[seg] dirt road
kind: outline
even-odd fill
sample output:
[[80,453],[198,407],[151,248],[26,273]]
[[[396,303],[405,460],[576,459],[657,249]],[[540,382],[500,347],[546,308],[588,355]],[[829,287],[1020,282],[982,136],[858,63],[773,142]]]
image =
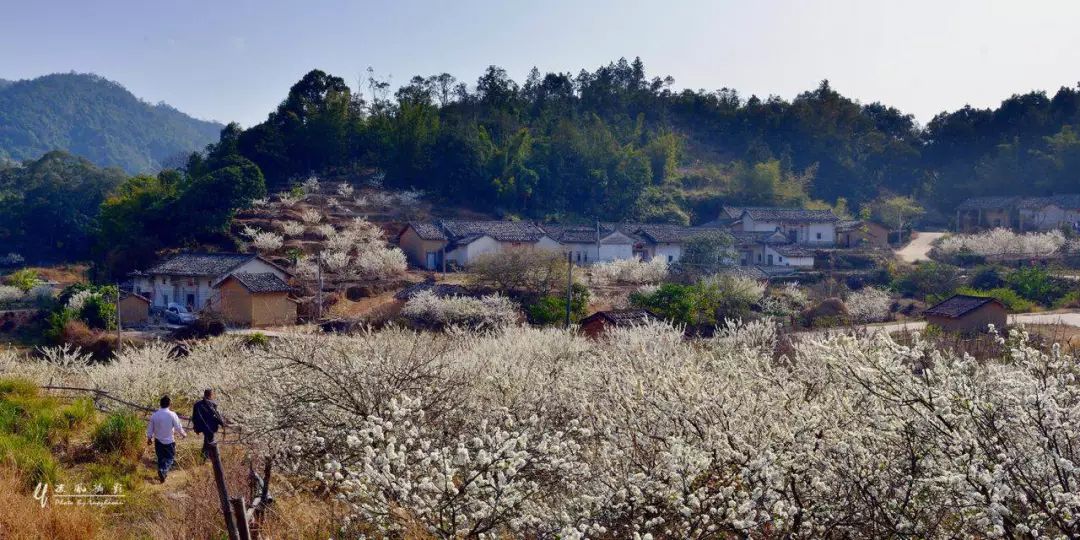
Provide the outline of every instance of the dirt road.
[[941,232],[915,232],[912,239],[907,245],[896,251],[896,255],[905,262],[912,263],[924,260],[929,260],[928,254],[932,247],[932,243],[946,234]]

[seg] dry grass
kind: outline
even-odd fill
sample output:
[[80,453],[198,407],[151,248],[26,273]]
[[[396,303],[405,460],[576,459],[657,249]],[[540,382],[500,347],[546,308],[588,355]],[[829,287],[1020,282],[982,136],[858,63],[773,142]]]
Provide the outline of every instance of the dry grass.
[[72,284],[79,283],[87,281],[87,272],[89,268],[86,264],[72,264],[47,267],[31,267],[30,270],[36,272],[39,277],[45,280],[56,282],[62,288]]
[[13,540],[32,539],[54,539],[58,540],[73,539],[79,540],[97,537],[102,530],[102,523],[98,512],[92,508],[73,506],[57,506],[49,503],[44,507],[29,494],[23,493],[23,480],[16,471],[5,468],[0,470],[0,538]]
[[[226,532],[211,465],[201,459],[199,452],[201,439],[193,438],[178,446],[177,468],[163,485],[152,482],[146,500],[129,505],[120,513],[115,515],[108,525],[111,538],[151,538],[162,539],[225,538]],[[288,495],[282,477],[271,479],[271,494],[276,498],[264,521],[262,531],[265,537],[280,539],[323,539],[333,537],[337,530],[332,504],[306,494]],[[222,455],[229,497],[243,497],[250,503],[251,495],[246,454],[241,446],[222,446]]]

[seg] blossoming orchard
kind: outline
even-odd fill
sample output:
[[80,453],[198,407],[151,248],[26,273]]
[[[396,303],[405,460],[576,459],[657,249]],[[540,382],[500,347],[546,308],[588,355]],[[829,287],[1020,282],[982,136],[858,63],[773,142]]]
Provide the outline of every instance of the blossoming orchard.
[[[1057,347],[1041,353],[1020,329],[998,338],[1002,355],[980,361],[939,349],[919,339],[904,345],[883,334],[864,336],[808,334],[784,344],[772,322],[723,325],[712,338],[690,341],[665,323],[614,329],[598,341],[561,330],[512,326],[487,332],[417,332],[394,328],[349,335],[294,335],[258,347],[230,335],[192,344],[187,356],[176,359],[165,343],[125,349],[113,363],[96,363],[73,350],[47,349],[41,359],[0,351],[0,372],[45,382],[92,385],[134,402],[151,402],[162,394],[193,395],[205,386],[218,386],[221,405],[249,435],[252,451],[272,454],[301,488],[324,496],[346,516],[341,537],[429,535],[434,537],[535,538],[913,537],[918,538],[1080,536],[1080,362]],[[447,309],[424,297],[425,310]]]

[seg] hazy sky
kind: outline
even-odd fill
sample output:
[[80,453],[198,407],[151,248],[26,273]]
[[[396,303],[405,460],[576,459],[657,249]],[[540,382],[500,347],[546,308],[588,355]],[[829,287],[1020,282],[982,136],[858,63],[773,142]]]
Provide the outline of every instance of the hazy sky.
[[0,0],[0,78],[21,79],[53,72],[93,72],[120,82],[145,101],[164,101],[196,117],[251,125],[260,121],[283,99],[290,85],[314,67],[342,77],[354,87],[369,65],[397,86],[414,75],[448,72],[472,85],[486,65],[501,65],[520,83],[533,65],[546,72],[590,70],[622,56],[642,58],[650,75],[673,75],[677,88],[737,88],[744,96],[776,94],[789,99],[827,77],[839,92],[864,102],[881,101],[913,114],[923,123],[940,111],[965,105],[993,106],[1012,93],[1076,85],[1080,77],[1080,0],[1015,0],[820,0],[706,0],[376,1],[310,0],[305,2],[220,0],[214,1]]

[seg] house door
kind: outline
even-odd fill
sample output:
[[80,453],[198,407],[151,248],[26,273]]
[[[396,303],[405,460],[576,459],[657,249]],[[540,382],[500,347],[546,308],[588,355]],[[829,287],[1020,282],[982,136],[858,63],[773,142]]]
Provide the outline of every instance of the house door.
[[195,295],[193,294],[187,294],[186,297],[186,304],[188,308],[194,310],[197,306],[196,307]]
[[772,254],[768,254],[767,257],[767,262],[768,266],[772,266],[773,264],[773,256]]
[[437,261],[437,252],[426,252],[426,268],[430,270],[430,269],[434,269],[438,266]]

